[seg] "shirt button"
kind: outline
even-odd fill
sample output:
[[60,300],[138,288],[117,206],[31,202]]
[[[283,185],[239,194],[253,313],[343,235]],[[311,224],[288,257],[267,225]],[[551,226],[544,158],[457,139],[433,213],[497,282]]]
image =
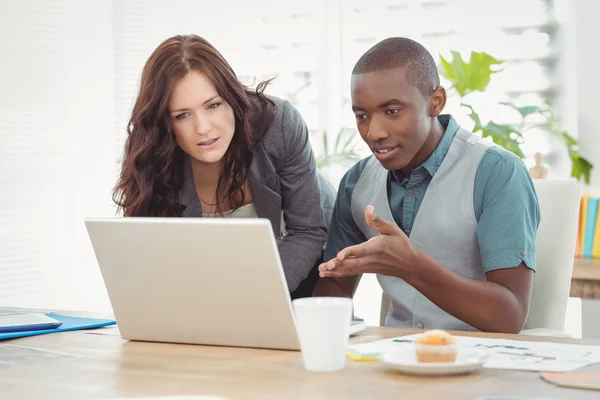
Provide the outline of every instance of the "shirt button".
[[521,253],[523,256],[527,254],[527,253],[524,249]]
[[407,193],[408,196],[413,196],[414,192],[412,189],[410,190],[408,190]]

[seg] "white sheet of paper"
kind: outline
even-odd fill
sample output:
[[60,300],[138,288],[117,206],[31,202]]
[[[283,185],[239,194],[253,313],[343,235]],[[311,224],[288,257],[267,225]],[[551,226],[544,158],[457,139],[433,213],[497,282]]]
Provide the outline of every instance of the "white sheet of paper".
[[104,327],[92,330],[86,331],[85,334],[104,335],[117,336],[121,336],[118,326],[113,325],[113,326]]
[[[572,344],[566,344],[547,342],[537,342],[455,336],[458,346],[484,350],[489,354],[489,358],[483,367],[490,368],[533,371],[565,372],[570,371],[600,362],[600,346],[592,346]],[[376,355],[382,352],[400,348],[414,346],[414,340],[421,335],[419,334],[348,346],[348,351],[360,356]]]

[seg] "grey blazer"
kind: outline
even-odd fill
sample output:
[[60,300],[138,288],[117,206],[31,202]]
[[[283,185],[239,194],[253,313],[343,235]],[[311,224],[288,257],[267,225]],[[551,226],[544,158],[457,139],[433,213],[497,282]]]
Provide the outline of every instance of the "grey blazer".
[[[248,175],[248,181],[255,209],[259,217],[269,219],[274,231],[289,290],[294,291],[307,276],[321,255],[327,238],[328,230],[336,195],[336,191],[332,184],[317,171],[306,125],[296,108],[286,101],[270,96],[277,109],[273,123],[261,142],[257,144],[253,160]],[[202,209],[196,191],[189,157],[186,156],[183,185],[179,193],[179,202],[184,208],[183,217],[202,217]]]

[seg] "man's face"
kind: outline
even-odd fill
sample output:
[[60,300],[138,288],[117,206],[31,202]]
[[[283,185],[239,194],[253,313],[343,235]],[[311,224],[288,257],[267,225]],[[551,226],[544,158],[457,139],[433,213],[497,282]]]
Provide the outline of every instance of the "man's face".
[[430,100],[425,98],[419,89],[407,80],[405,67],[396,68],[361,74],[352,75],[351,86],[352,108],[356,117],[358,131],[363,139],[369,146],[384,168],[391,170],[405,169],[411,162],[422,147],[428,136],[431,128],[432,120]]

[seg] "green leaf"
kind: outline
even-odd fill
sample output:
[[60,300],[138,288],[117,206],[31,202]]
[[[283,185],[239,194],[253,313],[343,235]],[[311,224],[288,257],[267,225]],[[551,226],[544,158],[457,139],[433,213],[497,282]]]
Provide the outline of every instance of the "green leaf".
[[479,131],[482,124],[479,115],[474,111],[473,107],[467,104],[463,103],[461,103],[461,107],[462,106],[469,109],[470,111],[469,117],[474,121],[475,125],[473,132],[477,132]]
[[578,141],[567,133],[568,132],[562,132],[561,135],[565,140],[567,144],[568,147],[575,146],[579,145],[578,144]]
[[342,149],[343,151],[352,150],[356,147],[355,138],[355,132],[350,132],[347,139],[344,143],[342,147]]
[[456,75],[451,63],[444,58],[444,57],[440,55],[441,69],[440,74],[450,81],[454,83],[457,79]]
[[519,107],[514,104],[515,103],[509,102],[501,102],[500,104],[510,107],[519,112],[522,117],[525,118],[530,115],[535,114],[542,111],[542,108],[541,108],[537,106],[527,106]]
[[452,57],[451,65],[453,70],[456,77],[456,81],[461,89],[465,87],[462,85],[460,85],[461,82],[466,82],[468,78],[467,75],[470,71],[470,67],[463,59],[460,53],[456,51],[451,51]]
[[330,142],[326,132],[322,132],[323,154],[316,157],[316,163],[318,170],[334,164],[341,164],[343,165],[360,159],[360,156],[355,149],[357,145],[355,142],[356,134],[354,131],[340,129],[335,139],[334,146],[330,147]]
[[585,183],[590,184],[590,177],[593,166],[588,160],[580,156],[579,150],[578,141],[566,132],[561,132],[560,135],[566,142],[567,150],[572,163],[571,176],[579,180],[583,179]]
[[[501,125],[494,122],[490,121],[484,126],[481,121],[480,117],[470,105],[461,102],[461,106],[462,106],[470,110],[469,117],[474,121],[475,125],[473,129],[474,134],[481,131],[483,137],[491,137],[494,143],[514,153],[520,158],[524,158],[520,145],[523,141],[522,133],[515,127],[511,125]],[[516,139],[512,137],[516,135]]]
[[450,81],[454,89],[463,97],[470,93],[485,90],[489,84],[492,74],[500,71],[492,69],[492,65],[502,65],[504,61],[499,60],[484,52],[471,52],[469,62],[465,62],[460,53],[456,51],[451,51],[452,60],[447,60],[442,56],[440,56],[440,64],[441,62],[440,74]]
[[342,138],[344,130],[343,129],[343,128],[339,130],[337,135],[336,136],[336,140],[334,146],[334,151],[338,149],[339,147],[340,142]]
[[591,171],[593,167],[589,161],[582,157],[578,154],[573,154],[571,158],[572,162],[572,167],[571,176],[579,180],[583,179],[587,185],[590,183],[590,177]]

